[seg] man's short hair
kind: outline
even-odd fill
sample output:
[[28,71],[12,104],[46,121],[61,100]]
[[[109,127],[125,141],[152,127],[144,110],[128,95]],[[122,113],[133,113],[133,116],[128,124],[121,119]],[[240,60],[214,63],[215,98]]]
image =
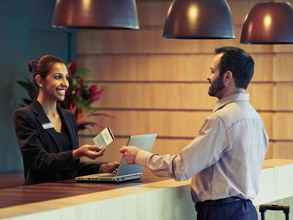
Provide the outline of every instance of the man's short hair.
[[253,76],[254,70],[254,61],[252,57],[242,49],[237,47],[222,47],[214,49],[216,54],[220,54],[222,53],[223,55],[220,60],[219,65],[220,76],[222,76],[226,71],[230,71],[232,72],[234,81],[237,88],[240,88],[247,89],[248,86]]

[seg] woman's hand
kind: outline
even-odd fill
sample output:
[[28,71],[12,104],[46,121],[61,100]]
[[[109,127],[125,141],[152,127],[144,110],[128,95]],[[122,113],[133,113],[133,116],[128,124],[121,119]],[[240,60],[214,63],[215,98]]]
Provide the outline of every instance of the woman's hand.
[[96,145],[83,145],[78,148],[73,150],[72,153],[74,158],[79,158],[84,156],[89,158],[92,159],[96,159],[98,157],[102,156],[104,154],[105,148],[101,148]]
[[119,167],[119,163],[116,161],[112,161],[114,162],[109,162],[101,163],[100,167],[99,172],[104,173],[112,173],[113,171]]

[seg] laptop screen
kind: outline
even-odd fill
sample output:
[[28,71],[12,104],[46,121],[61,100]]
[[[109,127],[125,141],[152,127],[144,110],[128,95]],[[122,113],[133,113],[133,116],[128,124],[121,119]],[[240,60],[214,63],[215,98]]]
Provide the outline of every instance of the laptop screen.
[[[157,134],[142,134],[144,135],[140,135],[130,136],[128,141],[128,145],[131,146],[135,146],[143,150],[150,151],[151,151],[153,145],[157,136]],[[143,173],[144,169],[144,167],[140,165],[135,165],[131,164],[131,165],[127,163],[127,161],[123,158],[121,158],[120,165],[117,171],[117,175],[123,175],[139,173]]]

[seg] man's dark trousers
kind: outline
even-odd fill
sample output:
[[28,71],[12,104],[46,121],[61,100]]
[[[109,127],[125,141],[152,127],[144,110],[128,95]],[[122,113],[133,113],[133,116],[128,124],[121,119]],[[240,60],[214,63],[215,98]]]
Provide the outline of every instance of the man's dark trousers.
[[197,219],[198,220],[257,220],[257,213],[255,208],[251,201],[243,199],[231,197],[231,198],[216,200],[212,201],[200,202],[196,203]]

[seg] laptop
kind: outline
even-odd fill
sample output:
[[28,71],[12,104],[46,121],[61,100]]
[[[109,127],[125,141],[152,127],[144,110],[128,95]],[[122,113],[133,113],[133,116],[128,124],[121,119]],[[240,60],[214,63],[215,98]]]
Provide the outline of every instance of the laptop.
[[[140,165],[128,164],[126,160],[122,157],[120,161],[120,164],[118,168],[112,173],[102,173],[76,177],[75,180],[78,182],[110,182],[114,182],[118,183],[127,181],[140,179],[143,175],[144,167]],[[157,136],[157,134],[144,134],[142,135],[138,135],[130,136],[128,140],[128,145],[131,146],[135,146],[143,150],[150,151],[151,151],[153,145]]]

